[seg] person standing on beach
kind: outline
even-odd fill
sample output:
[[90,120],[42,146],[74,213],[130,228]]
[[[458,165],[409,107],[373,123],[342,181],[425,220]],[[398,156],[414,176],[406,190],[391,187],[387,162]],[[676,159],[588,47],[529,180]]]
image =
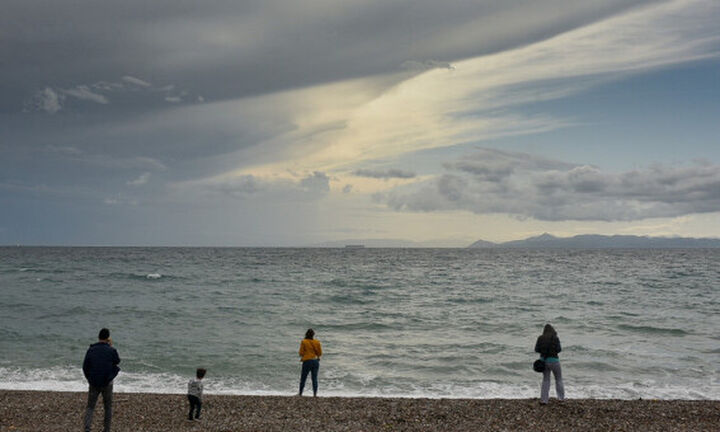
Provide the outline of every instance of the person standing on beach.
[[541,389],[541,404],[547,404],[549,400],[550,374],[554,375],[556,387],[556,394],[559,401],[563,401],[565,396],[560,363],[558,353],[562,351],[560,341],[555,330],[550,324],[546,324],[543,331],[543,334],[538,337],[535,347],[535,352],[540,353],[541,357],[545,363],[545,368],[543,372],[543,379]]
[[101,393],[103,397],[104,413],[104,425],[103,432],[110,432],[112,413],[112,401],[113,381],[121,369],[118,366],[120,359],[117,350],[113,347],[108,328],[102,328],[98,336],[98,342],[91,345],[87,351],[83,363],[83,372],[89,384],[89,390],[84,421],[85,432],[90,432],[93,418],[94,408]]
[[[202,380],[206,373],[206,369],[202,368],[198,368],[196,371],[196,379],[191,379],[188,383],[188,391],[187,396],[189,401],[190,407],[188,418],[190,421],[199,419],[202,406],[202,401],[203,385]],[[193,418],[193,411],[195,411],[195,414]]]
[[313,395],[317,397],[319,363],[322,352],[321,342],[314,338],[315,333],[313,329],[308,329],[303,340],[301,342],[299,351],[299,355],[301,358],[302,366],[301,377],[299,387],[299,396],[302,396],[308,373],[312,374],[311,375],[313,390]]

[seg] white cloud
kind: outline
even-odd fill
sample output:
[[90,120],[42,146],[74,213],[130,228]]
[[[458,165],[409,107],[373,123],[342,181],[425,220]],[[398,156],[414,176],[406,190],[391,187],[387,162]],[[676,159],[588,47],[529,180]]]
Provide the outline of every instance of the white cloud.
[[139,201],[135,199],[129,198],[119,194],[103,199],[103,203],[108,206],[119,206],[124,205],[135,206],[139,205]]
[[133,180],[128,181],[127,184],[131,186],[139,186],[143,185],[147,183],[151,175],[149,172],[146,172],[142,174],[137,178]]
[[124,85],[122,83],[100,81],[89,86],[97,91],[106,92],[119,91],[124,89]]
[[126,75],[121,78],[124,82],[137,86],[142,87],[150,87],[153,85],[151,84],[138,78]]
[[168,168],[160,161],[156,159],[147,157],[126,157],[122,158],[107,154],[95,153],[86,152],[76,147],[68,146],[47,146],[44,150],[45,152],[54,153],[72,161],[99,167],[126,169],[135,169],[164,171]]
[[[206,101],[202,96],[192,96],[188,90],[176,90],[176,86],[172,84],[157,88],[145,81],[129,76],[123,76],[120,82],[99,81],[89,85],[81,84],[68,88],[47,87],[31,96],[25,103],[25,111],[43,111],[53,114],[64,108],[67,97],[71,97],[78,100],[89,101],[105,105],[110,103],[107,94],[133,93],[136,98],[142,98],[149,94],[156,94],[155,96],[151,96],[152,100],[174,103],[180,103],[187,97],[191,97],[200,102]],[[176,92],[177,96],[170,93]]]
[[56,92],[53,88],[47,87],[35,93],[30,99],[25,102],[25,111],[43,111],[51,114],[55,114],[63,108],[63,102],[65,98],[63,94]]
[[453,70],[454,68],[451,63],[432,60],[428,60],[426,61],[409,61],[403,62],[401,66],[406,69],[417,71],[422,71],[434,69],[444,69]]
[[84,85],[80,85],[70,89],[59,89],[64,94],[82,100],[86,100],[94,102],[101,104],[108,104],[109,102],[105,96],[95,92],[91,91],[89,87]]

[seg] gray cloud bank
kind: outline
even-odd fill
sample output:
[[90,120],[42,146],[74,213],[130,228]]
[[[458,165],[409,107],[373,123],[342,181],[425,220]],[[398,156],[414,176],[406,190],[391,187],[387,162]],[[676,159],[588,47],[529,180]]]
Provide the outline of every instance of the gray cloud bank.
[[177,183],[173,187],[183,194],[192,193],[203,195],[208,195],[218,194],[241,200],[260,198],[265,199],[270,197],[287,201],[302,201],[323,198],[330,190],[330,178],[326,173],[316,171],[306,176],[296,180],[284,179],[269,180],[250,175],[244,175],[229,179],[195,182]]
[[172,83],[214,100],[228,99],[356,77],[436,67],[447,67],[449,62],[529,43],[650,1],[646,0],[610,0],[569,5],[563,0],[522,0],[510,2],[449,0],[445,2],[421,0],[304,3],[287,0],[219,0],[208,3],[179,2],[172,0],[108,2],[99,3],[91,0],[37,3],[25,0],[4,0],[0,17],[0,58],[4,59],[0,73],[0,113],[16,111],[29,96],[48,87],[66,89],[97,82],[118,80],[141,87],[157,82]]
[[[23,112],[44,112],[52,115],[70,106],[75,110],[88,109],[89,105],[82,106],[76,102],[92,102],[103,105],[111,104],[111,99],[115,102],[119,102],[126,107],[143,107],[158,106],[160,101],[175,103],[184,102],[204,102],[204,97],[197,95],[191,95],[187,90],[178,90],[174,84],[157,87],[141,79],[129,76],[123,76],[120,80],[115,82],[99,81],[92,84],[80,84],[70,88],[52,87],[48,86],[31,94],[23,103]],[[74,104],[69,104],[70,100]]]
[[389,179],[393,178],[408,179],[414,178],[416,174],[412,172],[399,169],[388,169],[384,170],[366,169],[359,169],[355,171],[354,170],[353,175],[360,177],[374,178],[379,179]]
[[700,161],[687,166],[654,165],[648,168],[618,173],[606,172],[594,166],[572,164],[538,157],[527,154],[488,149],[484,149],[469,157],[444,165],[449,173],[411,187],[398,188],[388,193],[375,195],[375,199],[397,210],[426,212],[449,210],[465,210],[480,214],[487,213],[498,213],[549,221],[581,220],[588,221],[628,221],[659,217],[674,217],[688,214],[720,211],[720,166]]

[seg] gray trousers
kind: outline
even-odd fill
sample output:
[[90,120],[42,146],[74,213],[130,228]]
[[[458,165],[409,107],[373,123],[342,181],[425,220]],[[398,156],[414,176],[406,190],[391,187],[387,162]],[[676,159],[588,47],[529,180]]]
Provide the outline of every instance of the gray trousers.
[[548,403],[549,399],[550,377],[551,371],[554,376],[556,387],[556,393],[558,400],[564,400],[565,396],[560,362],[545,362],[545,369],[543,372],[543,379],[541,389],[541,403]]
[[112,398],[113,384],[111,383],[106,386],[102,387],[89,386],[89,390],[84,422],[85,432],[91,432],[91,428],[93,417],[95,407],[100,394],[103,396],[104,414],[104,425],[103,432],[110,432],[112,413]]

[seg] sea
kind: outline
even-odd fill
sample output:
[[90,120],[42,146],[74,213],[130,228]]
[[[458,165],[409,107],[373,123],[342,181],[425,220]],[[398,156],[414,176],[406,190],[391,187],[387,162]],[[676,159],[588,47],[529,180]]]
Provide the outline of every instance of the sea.
[[547,322],[555,327],[562,344],[561,365],[568,398],[673,399],[720,399],[720,249],[602,250],[288,248],[0,247],[0,388],[82,392],[88,388],[80,368],[86,351],[102,327],[108,327],[122,361],[115,392],[184,393],[196,367],[206,367],[205,392],[212,394],[258,395],[296,395],[300,372],[299,343],[308,328],[313,328],[324,349],[319,376],[321,397],[537,398],[542,375],[532,371],[535,341]]

